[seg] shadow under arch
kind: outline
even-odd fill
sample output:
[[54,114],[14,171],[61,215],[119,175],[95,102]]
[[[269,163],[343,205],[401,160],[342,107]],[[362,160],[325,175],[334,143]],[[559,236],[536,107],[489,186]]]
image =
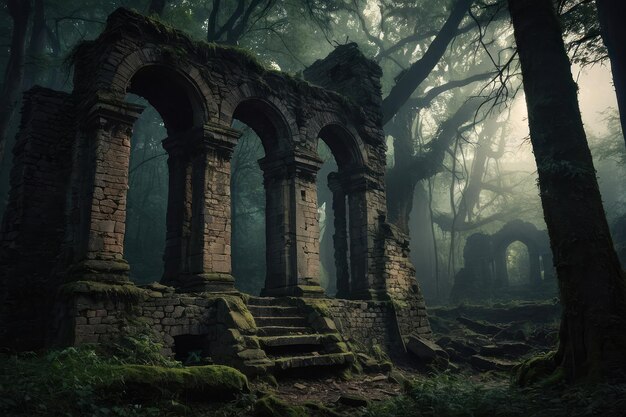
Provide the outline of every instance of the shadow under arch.
[[321,128],[317,136],[320,139],[328,146],[336,161],[340,171],[348,169],[356,169],[365,166],[365,162],[366,158],[364,154],[363,149],[356,137],[348,128],[338,123],[330,123]]
[[236,106],[231,117],[231,121],[236,119],[250,127],[257,135],[261,140],[266,156],[281,153],[286,153],[292,149],[292,140],[293,134],[285,117],[279,109],[269,101],[256,97],[249,97],[241,100]]
[[180,71],[175,68],[161,64],[149,64],[138,69],[128,81],[126,92],[143,97],[158,111],[162,118],[169,134],[185,131],[195,126],[201,126],[207,119],[202,97],[191,81]]

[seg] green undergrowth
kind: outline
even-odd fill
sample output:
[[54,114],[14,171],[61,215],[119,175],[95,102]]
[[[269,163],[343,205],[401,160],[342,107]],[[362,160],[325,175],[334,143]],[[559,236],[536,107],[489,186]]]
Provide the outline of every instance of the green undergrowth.
[[410,417],[491,417],[495,416],[510,417],[564,417],[605,416],[612,417],[623,416],[626,405],[626,384],[585,386],[581,385],[569,387],[560,384],[535,386],[527,388],[521,388],[511,384],[509,379],[487,374],[480,377],[469,377],[465,375],[453,375],[444,373],[433,377],[421,377],[411,383],[406,394],[391,400],[373,405],[363,413],[364,417],[383,417],[387,416]]
[[93,346],[52,351],[40,354],[0,355],[0,416],[129,416],[202,415],[194,411],[215,405],[214,401],[233,401],[248,391],[247,380],[244,375],[232,368],[221,366],[184,367],[177,362],[175,367],[133,364],[123,357],[107,357],[97,353]]

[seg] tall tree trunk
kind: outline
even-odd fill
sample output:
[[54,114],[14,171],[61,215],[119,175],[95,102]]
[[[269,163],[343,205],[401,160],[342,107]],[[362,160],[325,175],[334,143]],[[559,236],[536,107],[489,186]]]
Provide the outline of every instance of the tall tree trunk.
[[413,118],[412,110],[407,107],[403,108],[388,127],[388,131],[394,138],[394,166],[387,171],[386,180],[388,214],[390,222],[395,224],[408,235],[410,215],[413,205],[414,188],[418,181],[430,178],[442,170],[444,158],[448,149],[460,133],[465,128],[464,124],[474,116],[478,110],[482,100],[478,98],[471,98],[464,102],[457,111],[440,125],[437,135],[425,146],[422,152],[415,154],[415,149],[412,130]]
[[411,171],[411,164],[413,163],[415,148],[413,137],[414,137],[412,128],[414,115],[414,110],[405,106],[398,113],[388,130],[394,138],[394,166],[386,173],[386,182],[387,200],[389,221],[399,227],[404,233],[409,234],[409,217],[413,207],[413,202],[415,185],[420,179],[416,173]]
[[10,54],[2,87],[2,93],[0,97],[0,161],[3,160],[8,131],[16,105],[21,93],[24,73],[25,48],[26,44],[26,35],[31,6],[30,0],[7,0],[7,8],[13,22]]
[[30,40],[28,47],[24,71],[23,89],[27,90],[38,82],[39,75],[42,68],[42,61],[45,51],[47,33],[47,29],[45,19],[45,4],[44,0],[34,0],[33,22]]
[[626,17],[626,2],[623,0],[596,0],[596,2],[603,41],[607,48],[611,63],[614,85],[616,91],[622,131],[626,142],[626,26],[624,23],[624,17]]
[[557,272],[563,309],[557,363],[562,366],[570,380],[605,378],[613,372],[624,370],[626,363],[626,302],[623,274],[612,243],[577,101],[577,87],[572,77],[570,65],[564,46],[558,20],[551,0],[508,0],[521,66],[528,111],[531,140],[538,170],[540,194]]

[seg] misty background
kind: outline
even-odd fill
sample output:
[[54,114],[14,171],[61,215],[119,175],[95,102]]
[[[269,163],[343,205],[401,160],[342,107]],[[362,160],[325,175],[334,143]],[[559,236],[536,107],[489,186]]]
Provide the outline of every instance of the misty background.
[[[102,1],[36,0],[26,21],[12,19],[5,3],[0,19],[0,67],[5,69],[4,87],[8,85],[12,43],[16,41],[16,25],[23,24],[25,55],[19,93],[37,84],[62,91],[72,90],[72,70],[66,60],[77,43],[97,37],[110,13],[118,7],[131,7],[184,31],[199,40],[236,45],[250,50],[265,66],[299,76],[305,67],[329,54],[336,45],[354,42],[383,68],[383,98],[393,91],[401,75],[423,60],[436,37],[448,37],[441,59],[431,66],[411,97],[399,107],[384,127],[387,135],[389,219],[411,235],[411,255],[426,301],[432,304],[447,303],[455,275],[463,265],[463,250],[466,237],[476,232],[493,233],[510,220],[521,219],[545,229],[537,185],[536,167],[531,148],[521,78],[513,46],[513,32],[505,9],[497,5],[503,2],[478,2],[452,33],[442,33],[446,21],[454,12],[454,2],[353,0],[244,1],[244,15],[238,7],[239,2],[217,2],[206,0],[138,1]],[[609,65],[602,46],[585,40],[595,21],[594,11],[574,1],[562,11],[574,78],[578,81],[581,112],[598,176],[607,217],[615,232],[613,241],[622,248],[626,239],[618,230],[626,212],[625,155]],[[131,266],[131,278],[139,284],[160,280],[163,269],[162,256],[165,240],[165,216],[168,188],[167,157],[160,143],[168,135],[159,114],[143,98],[129,95],[126,100],[147,106],[134,128],[131,150],[125,256]],[[232,126],[244,132],[233,154],[231,183],[233,273],[239,290],[258,295],[265,277],[265,197],[262,174],[257,161],[264,156],[260,140],[250,127],[237,121]],[[324,163],[318,175],[318,198],[321,238],[322,284],[332,296],[335,290],[332,242],[332,196],[326,183],[327,174],[337,169],[333,155],[321,140],[317,150]],[[19,123],[19,104],[9,114],[0,169],[0,194],[3,210],[7,200],[12,147]],[[516,241],[506,250],[510,281],[523,286],[528,278],[527,248]],[[568,24],[568,11],[576,6],[577,24]]]

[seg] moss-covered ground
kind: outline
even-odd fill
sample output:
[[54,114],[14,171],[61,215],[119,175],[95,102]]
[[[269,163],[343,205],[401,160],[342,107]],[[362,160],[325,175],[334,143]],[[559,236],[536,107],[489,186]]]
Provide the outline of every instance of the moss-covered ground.
[[[355,375],[349,379],[333,377],[320,380],[280,381],[276,385],[254,380],[249,391],[245,377],[231,368],[216,366],[189,367],[128,364],[118,358],[105,358],[88,348],[71,348],[44,354],[0,355],[0,416],[282,416],[289,417],[312,416],[426,416],[430,417],[493,416],[533,416],[542,417],[623,416],[626,409],[626,384],[581,385],[567,387],[561,384],[520,387],[511,382],[511,376],[505,373],[437,373],[428,375],[404,373],[408,380],[400,383],[379,380],[373,375]],[[346,405],[337,400],[340,395],[361,397],[368,400],[368,406]]]
[[[562,379],[543,375],[537,367],[520,366],[510,371],[481,371],[471,366],[470,362],[451,362],[447,369],[417,371],[403,368],[377,374],[349,373],[291,377],[248,380],[234,369],[221,366],[204,366],[188,367],[160,355],[160,345],[144,333],[138,332],[109,347],[86,346],[38,353],[0,354],[0,416],[239,416],[281,416],[289,417],[312,416],[348,416],[371,417],[378,416],[479,417],[484,416],[539,417],[626,416],[626,381],[606,384],[567,386]],[[445,314],[438,315],[450,332],[448,338],[471,341],[472,333],[464,332]],[[527,344],[541,347],[534,336],[541,328],[524,329]],[[491,317],[474,315],[474,319],[487,326]],[[550,353],[529,360],[542,363],[550,359]],[[545,319],[546,326],[551,327],[552,320]],[[479,342],[484,335],[474,335]],[[525,385],[519,385],[520,376]]]

